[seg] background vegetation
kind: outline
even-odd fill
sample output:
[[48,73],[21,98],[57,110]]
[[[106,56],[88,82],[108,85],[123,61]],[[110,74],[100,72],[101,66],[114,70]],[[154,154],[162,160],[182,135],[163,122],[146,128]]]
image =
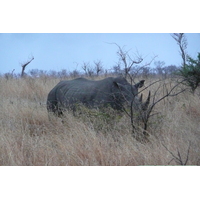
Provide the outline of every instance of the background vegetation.
[[[1,87],[0,88],[1,99],[0,104],[0,165],[169,165],[177,165],[184,164],[187,159],[187,165],[200,165],[200,126],[199,122],[200,114],[200,91],[198,87],[193,96],[188,90],[172,98],[168,98],[157,104],[156,110],[158,114],[152,117],[148,131],[149,135],[149,142],[143,143],[136,140],[131,136],[130,121],[125,113],[122,114],[118,117],[109,110],[109,117],[100,115],[90,115],[86,112],[82,117],[74,117],[71,112],[66,113],[65,122],[58,118],[53,118],[50,123],[46,107],[46,100],[48,92],[63,78],[54,77],[44,74],[38,77],[14,78],[1,77],[0,80]],[[146,85],[156,80],[154,76],[146,79]],[[152,91],[157,90],[158,85],[154,84],[149,89]],[[108,75],[105,74],[98,77],[93,77],[93,79],[101,79]],[[165,79],[168,83],[172,84],[171,79]],[[162,88],[156,95],[162,95]],[[72,75],[64,79],[73,79]],[[146,96],[148,91],[143,92]]]

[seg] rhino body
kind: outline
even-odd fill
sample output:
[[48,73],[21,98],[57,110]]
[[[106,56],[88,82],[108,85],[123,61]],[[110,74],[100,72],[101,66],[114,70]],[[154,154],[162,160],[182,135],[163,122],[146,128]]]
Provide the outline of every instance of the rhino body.
[[102,80],[96,81],[89,80],[84,78],[78,78],[73,80],[63,81],[59,82],[49,93],[47,99],[47,110],[59,116],[63,113],[64,110],[69,109],[75,110],[78,104],[82,104],[90,108],[97,108],[108,106],[110,106],[115,109],[121,110],[125,104],[133,105],[141,105],[143,108],[148,102],[143,104],[138,97],[138,88],[141,88],[144,84],[144,80],[142,80],[135,85],[131,85],[125,78],[119,77],[113,78],[115,77],[110,77]]

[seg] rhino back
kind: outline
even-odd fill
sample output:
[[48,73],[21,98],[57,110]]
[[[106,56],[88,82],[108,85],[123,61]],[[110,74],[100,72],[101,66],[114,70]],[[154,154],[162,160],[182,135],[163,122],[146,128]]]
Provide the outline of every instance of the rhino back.
[[88,106],[94,107],[100,105],[98,104],[103,104],[110,103],[112,100],[112,78],[110,78],[106,80],[105,79],[101,81],[93,81],[82,78],[81,78],[70,81],[65,81],[59,84],[56,96],[57,99],[62,105],[67,106],[72,105],[78,103],[82,103]]

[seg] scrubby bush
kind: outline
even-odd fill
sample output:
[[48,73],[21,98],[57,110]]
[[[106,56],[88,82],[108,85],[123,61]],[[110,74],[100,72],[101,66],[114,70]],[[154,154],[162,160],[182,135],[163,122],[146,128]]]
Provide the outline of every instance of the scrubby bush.
[[183,83],[188,86],[189,86],[193,93],[200,84],[200,53],[198,53],[197,59],[193,59],[192,57],[188,56],[187,61],[187,63],[179,70],[177,74],[182,77],[183,80],[184,78],[184,82]]

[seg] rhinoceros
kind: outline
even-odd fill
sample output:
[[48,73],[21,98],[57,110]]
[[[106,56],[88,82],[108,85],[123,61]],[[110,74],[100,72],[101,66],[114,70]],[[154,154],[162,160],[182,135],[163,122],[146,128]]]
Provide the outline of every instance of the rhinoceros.
[[148,106],[150,99],[150,91],[146,102],[142,103],[142,94],[140,98],[138,96],[138,88],[143,87],[145,80],[140,80],[136,85],[131,85],[125,78],[121,77],[109,77],[102,80],[94,81],[83,78],[79,78],[72,80],[60,81],[49,93],[47,99],[47,108],[48,112],[53,113],[59,116],[61,116],[64,110],[69,109],[75,110],[78,104],[82,104],[89,108],[99,108],[107,106],[111,106],[113,109],[122,110],[125,105],[131,105],[137,109],[146,110]]

